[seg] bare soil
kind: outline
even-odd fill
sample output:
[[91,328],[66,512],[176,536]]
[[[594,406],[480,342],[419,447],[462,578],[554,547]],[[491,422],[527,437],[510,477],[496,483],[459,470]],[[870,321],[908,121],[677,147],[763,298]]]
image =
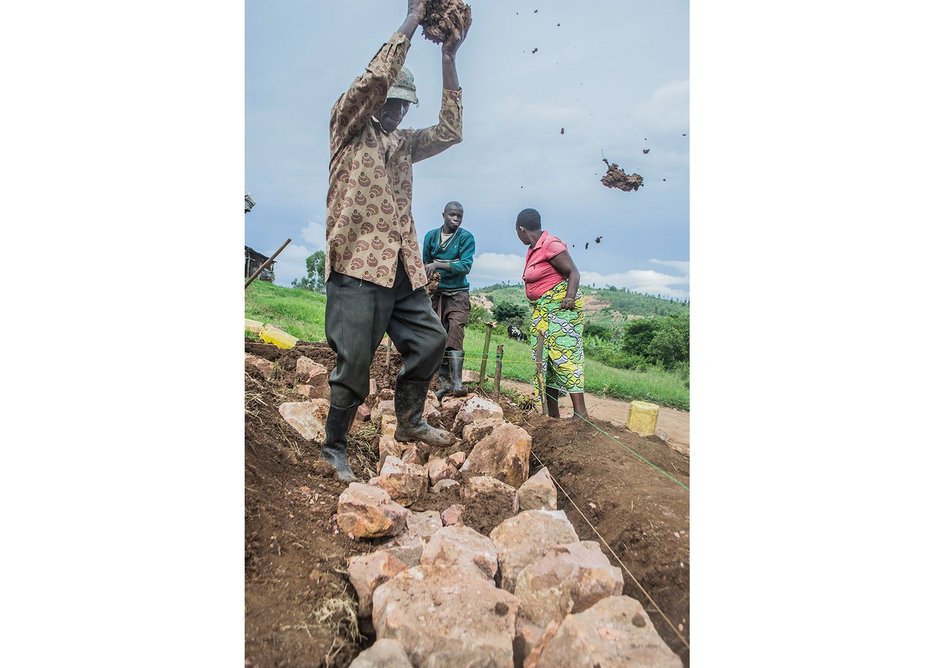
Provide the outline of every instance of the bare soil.
[[423,35],[432,42],[439,44],[444,42],[455,32],[463,32],[464,28],[471,20],[471,8],[461,0],[428,0],[424,19],[420,24],[423,28]]
[[[337,500],[346,485],[315,470],[319,444],[305,442],[278,414],[279,404],[298,399],[293,390],[295,360],[303,354],[331,368],[336,358],[326,344],[301,343],[292,350],[246,341],[245,350],[276,363],[270,380],[251,366],[245,372],[245,666],[346,666],[375,639],[357,625],[355,591],[348,582],[345,570],[348,557],[377,549],[381,541],[356,541],[339,532],[335,523]],[[630,572],[685,637],[689,636],[689,492],[630,453],[629,448],[684,484],[689,485],[689,456],[656,437],[642,438],[593,412],[591,418],[608,436],[579,420],[551,419],[514,406],[502,398],[507,419],[526,428],[532,436],[531,474],[546,465],[558,483],[558,506],[565,511],[582,540],[598,540],[614,565],[624,565],[625,593],[641,601],[661,635],[688,665],[690,654],[632,578]],[[376,431],[366,423],[356,422],[351,431],[349,453],[353,470],[366,480],[377,464]],[[380,391],[391,389],[402,360],[392,351],[389,366],[380,347],[371,370]],[[486,534],[504,518],[498,508],[472,507],[464,517],[466,524]],[[458,501],[458,493],[449,489],[438,495],[427,494],[410,509],[441,511]],[[443,415],[443,426],[450,426],[454,415]]]
[[607,187],[620,189],[626,192],[638,190],[643,184],[643,177],[637,173],[627,174],[615,163],[609,163],[607,159],[603,159],[608,168],[606,174],[601,177],[601,183]]

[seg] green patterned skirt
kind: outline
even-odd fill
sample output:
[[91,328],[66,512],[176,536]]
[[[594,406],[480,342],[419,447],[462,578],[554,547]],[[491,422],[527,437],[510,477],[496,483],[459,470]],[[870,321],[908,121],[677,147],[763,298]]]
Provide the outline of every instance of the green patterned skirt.
[[[548,291],[535,302],[529,334],[533,358],[536,363],[537,334],[542,334],[544,341],[540,376],[544,378],[546,387],[555,388],[565,393],[584,393],[584,370],[583,333],[585,317],[583,297],[577,294],[574,310],[564,310],[560,308],[567,291],[568,282],[564,281]],[[540,402],[541,390],[537,374],[535,380],[536,401]]]

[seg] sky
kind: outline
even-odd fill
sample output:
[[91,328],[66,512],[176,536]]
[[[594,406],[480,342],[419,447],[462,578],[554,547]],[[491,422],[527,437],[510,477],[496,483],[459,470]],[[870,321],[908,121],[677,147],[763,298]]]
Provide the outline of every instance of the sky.
[[[456,58],[464,106],[463,143],[415,166],[413,213],[419,238],[442,223],[444,203],[455,199],[465,206],[464,228],[474,233],[477,251],[469,282],[474,287],[520,280],[525,249],[512,230],[518,211],[531,206],[541,212],[543,228],[565,240],[585,284],[623,288],[678,299],[689,298],[689,35],[687,1],[596,0],[586,3],[539,0],[474,0],[472,27]],[[342,3],[247,0],[245,19],[245,186],[257,204],[245,217],[245,244],[269,256],[288,238],[293,240],[276,259],[276,284],[285,285],[306,274],[305,257],[325,247],[325,201],[328,184],[328,123],[331,106],[406,17],[406,0],[348,0]],[[420,106],[412,106],[401,127],[426,127],[437,123],[441,89],[440,46],[427,41],[418,27],[406,63],[415,75]],[[603,187],[604,156],[628,172],[644,176],[644,187],[629,193]]]

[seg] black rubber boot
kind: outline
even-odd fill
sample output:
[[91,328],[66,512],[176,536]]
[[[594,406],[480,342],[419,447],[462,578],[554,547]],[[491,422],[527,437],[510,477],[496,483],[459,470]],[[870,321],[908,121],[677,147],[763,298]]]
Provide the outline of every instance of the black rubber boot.
[[335,468],[339,480],[346,482],[358,482],[357,478],[349,467],[347,455],[347,433],[354,419],[358,406],[354,405],[347,408],[341,408],[331,404],[325,427],[325,438],[321,448],[321,454],[320,459],[328,463]]
[[456,438],[450,433],[430,426],[423,417],[429,382],[423,382],[405,381],[398,379],[395,390],[395,411],[397,419],[397,426],[395,434],[395,439],[402,442],[415,441],[421,441],[429,445],[437,447],[446,447],[456,443]]
[[439,383],[439,389],[435,392],[435,396],[440,400],[452,391],[453,387],[450,362],[448,355],[450,351],[444,351],[444,358],[442,362],[438,373]]
[[451,357],[450,364],[452,383],[452,395],[458,397],[462,397],[468,395],[468,390],[462,385],[462,375],[464,359],[464,351],[460,350],[454,350],[450,351]]

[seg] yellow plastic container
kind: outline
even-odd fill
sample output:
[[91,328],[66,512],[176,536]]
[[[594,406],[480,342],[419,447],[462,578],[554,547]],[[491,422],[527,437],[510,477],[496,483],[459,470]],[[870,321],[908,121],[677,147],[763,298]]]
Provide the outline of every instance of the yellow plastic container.
[[659,407],[658,405],[652,403],[639,401],[633,401],[631,404],[630,412],[627,424],[628,429],[642,436],[649,436],[655,433]]
[[290,349],[294,347],[298,341],[297,338],[269,324],[263,327],[259,333],[260,338],[267,343],[271,343],[282,349]]
[[259,321],[254,320],[245,318],[245,330],[253,333],[259,335],[263,327],[263,323]]

